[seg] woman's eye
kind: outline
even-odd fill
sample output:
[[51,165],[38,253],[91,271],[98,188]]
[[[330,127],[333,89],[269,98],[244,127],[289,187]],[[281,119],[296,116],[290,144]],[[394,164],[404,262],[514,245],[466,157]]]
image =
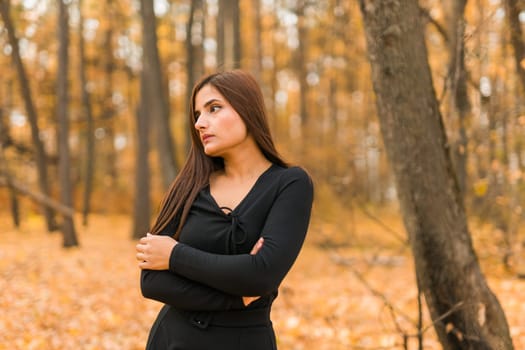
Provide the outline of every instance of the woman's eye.
[[219,111],[221,107],[217,105],[212,105],[214,106],[210,106],[210,112],[213,113],[218,111],[218,109]]

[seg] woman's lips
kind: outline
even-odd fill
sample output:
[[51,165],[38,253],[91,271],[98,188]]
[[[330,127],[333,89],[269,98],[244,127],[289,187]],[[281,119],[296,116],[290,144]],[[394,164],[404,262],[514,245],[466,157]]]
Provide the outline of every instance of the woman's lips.
[[205,134],[201,136],[201,139],[203,143],[204,143],[212,137],[214,136],[212,135]]

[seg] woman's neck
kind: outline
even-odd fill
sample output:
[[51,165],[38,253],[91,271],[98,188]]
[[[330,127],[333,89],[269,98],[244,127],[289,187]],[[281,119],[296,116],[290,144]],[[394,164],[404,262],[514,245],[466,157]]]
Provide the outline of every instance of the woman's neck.
[[246,151],[231,157],[224,158],[224,176],[233,179],[247,179],[257,177],[270,167],[271,163],[262,153],[258,148],[252,151],[246,150]]

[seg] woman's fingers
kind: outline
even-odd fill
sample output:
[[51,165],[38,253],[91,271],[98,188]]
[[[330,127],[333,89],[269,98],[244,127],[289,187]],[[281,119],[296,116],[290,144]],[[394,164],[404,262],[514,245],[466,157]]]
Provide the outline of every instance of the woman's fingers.
[[139,268],[141,264],[145,262],[146,258],[146,245],[140,243],[136,245],[136,260],[139,261]]
[[263,245],[264,241],[264,240],[261,236],[258,241],[255,244],[252,249],[250,253],[250,255],[255,255],[259,252]]
[[163,270],[167,270],[169,267],[169,259],[173,248],[178,242],[171,237],[167,236],[152,235],[148,233],[146,236],[141,238],[136,246],[138,265],[140,269]]
[[136,245],[136,251],[139,252],[143,252],[145,250],[146,244],[140,243]]
[[147,248],[147,237],[142,237],[139,241],[139,242],[136,246],[136,259],[138,262],[138,267],[142,269],[147,267],[147,256],[146,252]]

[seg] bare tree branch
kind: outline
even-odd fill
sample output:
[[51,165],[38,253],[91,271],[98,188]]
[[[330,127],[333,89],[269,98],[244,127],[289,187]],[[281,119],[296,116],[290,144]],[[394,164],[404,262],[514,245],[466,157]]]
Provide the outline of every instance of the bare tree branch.
[[[36,192],[31,190],[23,184],[12,178],[8,181],[4,178],[0,178],[0,186],[9,186],[13,188],[20,193],[29,197],[35,201],[47,207],[55,210],[63,215],[70,217],[74,217],[74,210],[71,208],[45,195],[40,192]],[[5,174],[1,174],[1,175],[5,177]]]

